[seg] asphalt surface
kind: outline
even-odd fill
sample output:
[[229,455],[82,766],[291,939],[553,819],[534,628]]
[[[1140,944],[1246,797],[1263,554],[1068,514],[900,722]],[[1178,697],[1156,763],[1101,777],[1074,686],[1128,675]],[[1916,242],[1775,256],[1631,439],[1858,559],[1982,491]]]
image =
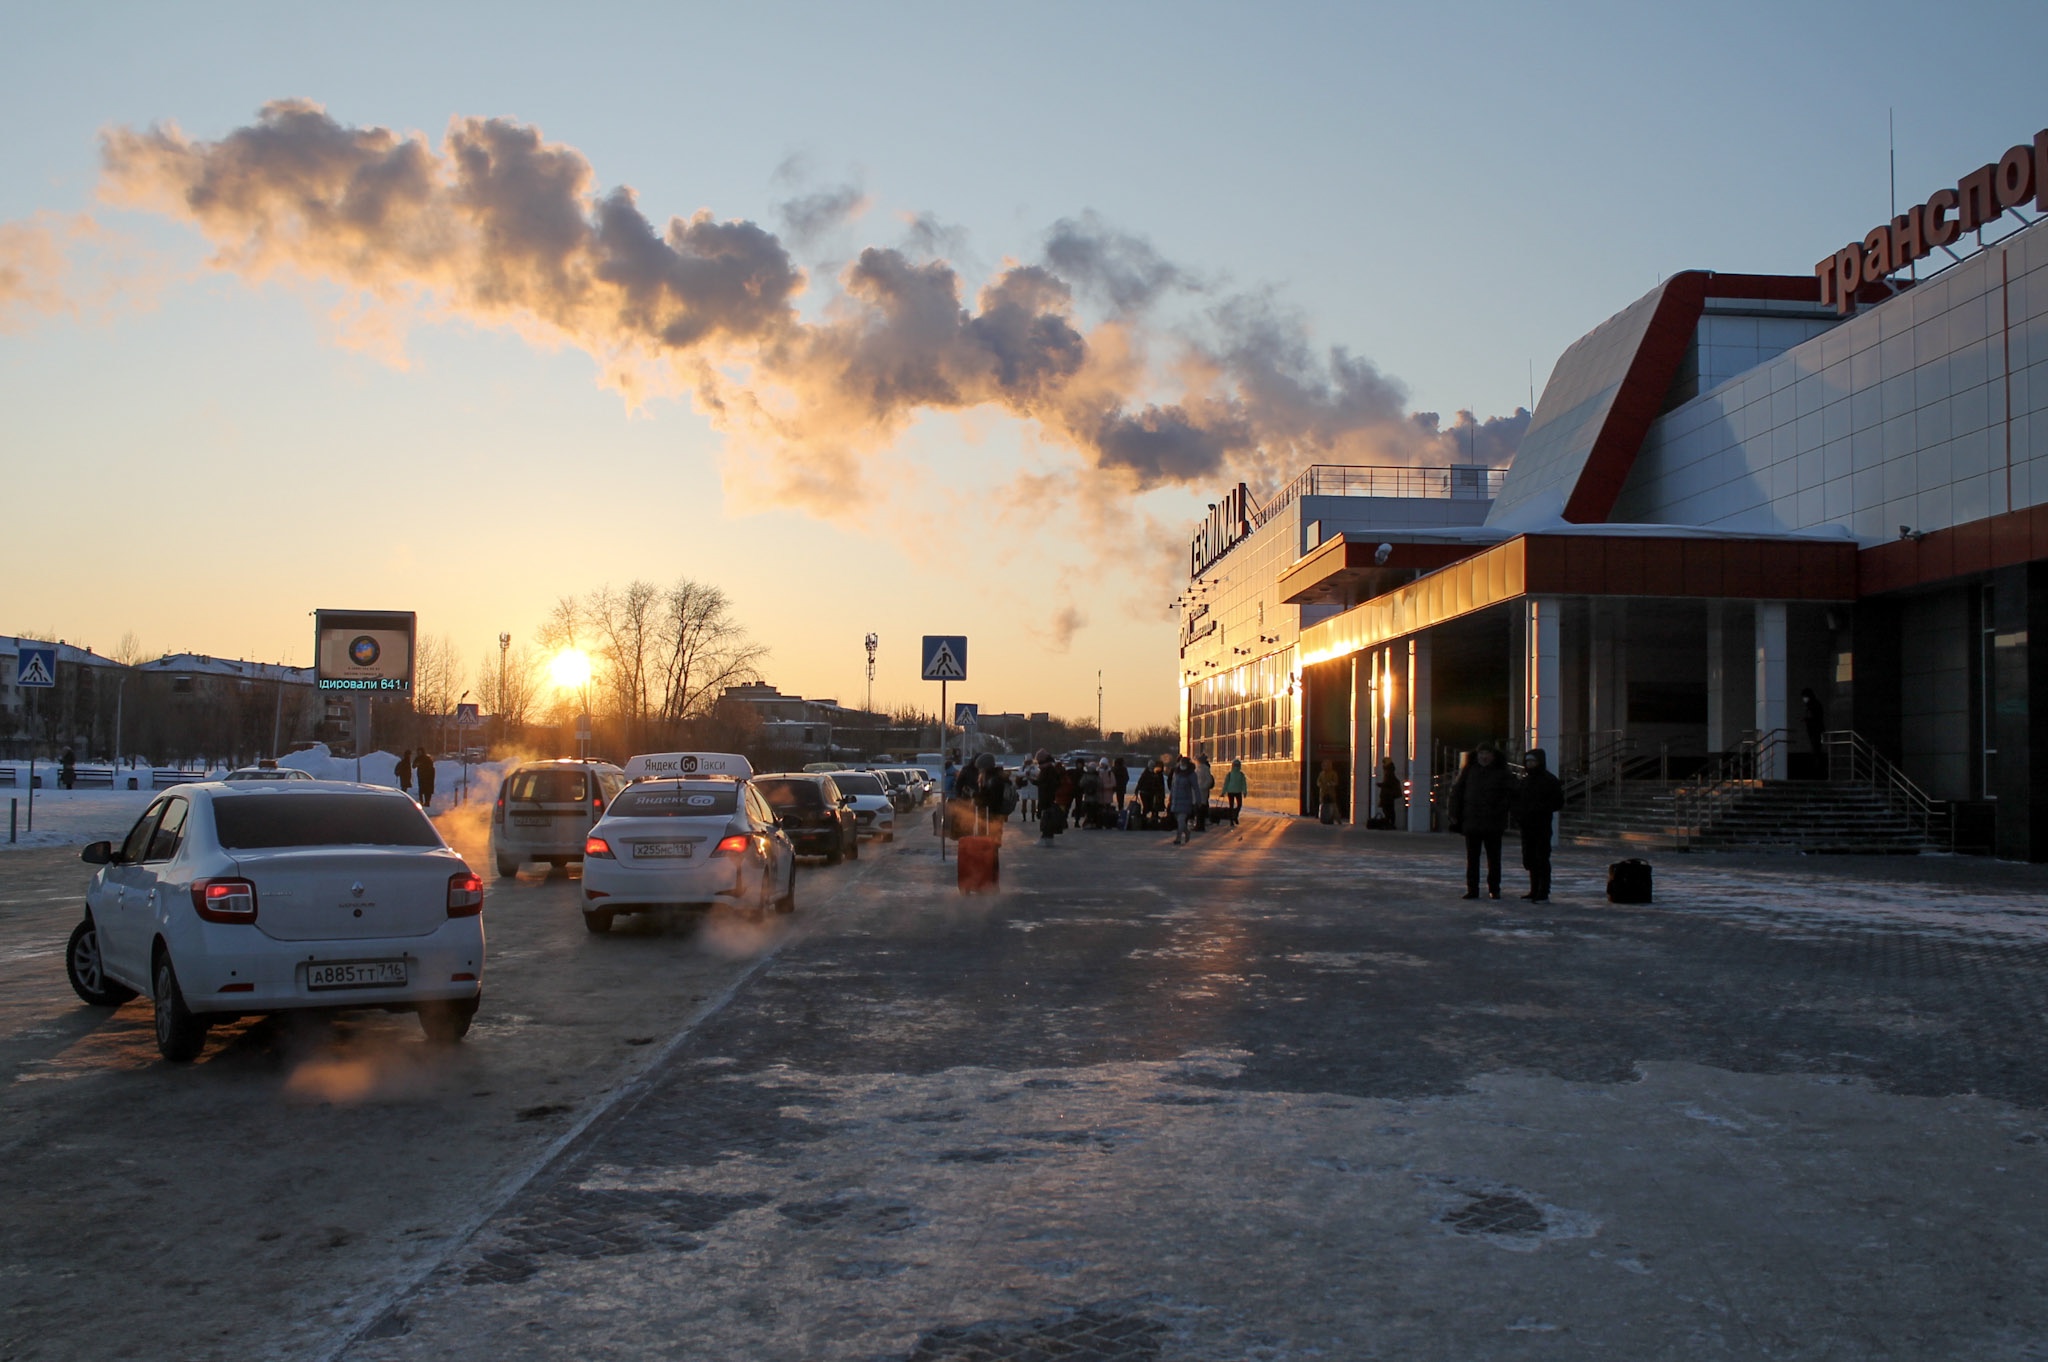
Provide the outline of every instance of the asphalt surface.
[[[390,1293],[437,1263],[567,1138],[662,1063],[673,1042],[806,921],[671,923],[624,919],[604,938],[582,929],[577,884],[562,872],[489,882],[484,1004],[467,1041],[450,1049],[426,1044],[413,1017],[362,1011],[331,1021],[248,1020],[217,1028],[196,1065],[167,1066],[156,1058],[148,1004],[138,999],[110,1013],[80,1005],[64,980],[63,951],[90,877],[75,848],[0,852],[0,1240],[0,1362],[166,1357],[183,1360],[321,1357],[383,1310]],[[799,901],[817,907],[877,865],[802,869]],[[488,858],[455,827],[457,846],[489,878]]]
[[1257,818],[1178,850],[1159,834],[1070,833],[1050,852],[1011,839],[1001,894],[962,899],[925,838],[909,839],[821,908],[614,1104],[469,1232],[442,1240],[339,1351],[354,1362],[423,1358],[1097,1359],[1384,1358],[2048,1358],[2048,1124],[2039,1031],[2048,1010],[2048,915],[2040,870],[1938,860],[1662,858],[1656,904],[1622,909],[1601,901],[1602,857],[1562,852],[1556,903],[1464,902],[1450,842]]

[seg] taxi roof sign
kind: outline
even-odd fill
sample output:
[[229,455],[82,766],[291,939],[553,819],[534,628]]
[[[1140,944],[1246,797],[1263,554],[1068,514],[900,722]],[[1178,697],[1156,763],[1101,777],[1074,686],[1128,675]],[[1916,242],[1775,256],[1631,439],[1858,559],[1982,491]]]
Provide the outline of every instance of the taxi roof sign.
[[736,779],[744,779],[753,776],[753,768],[745,757],[737,754],[709,752],[668,752],[636,755],[629,759],[623,769],[628,776],[636,779],[702,776],[719,776]]

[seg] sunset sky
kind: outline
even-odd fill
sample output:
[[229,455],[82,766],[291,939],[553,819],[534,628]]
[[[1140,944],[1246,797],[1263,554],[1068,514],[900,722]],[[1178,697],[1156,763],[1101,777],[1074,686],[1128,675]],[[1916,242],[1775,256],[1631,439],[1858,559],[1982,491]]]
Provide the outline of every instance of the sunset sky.
[[[2019,5],[557,5],[478,5],[5,5],[0,68],[0,439],[6,486],[0,633],[54,634],[107,652],[130,630],[149,648],[309,663],[315,606],[413,610],[475,665],[505,629],[528,639],[559,595],[684,574],[727,589],[784,691],[860,700],[864,634],[881,634],[876,702],[937,704],[915,669],[919,634],[968,633],[973,675],[953,696],[998,708],[1093,713],[1099,668],[1112,729],[1172,719],[1176,591],[1192,516],[1239,476],[1287,476],[1305,462],[1443,461],[1459,437],[1432,437],[1411,412],[1510,417],[1567,344],[1679,268],[1798,274],[1887,215],[1886,109],[1897,110],[1898,203],[1911,204],[2047,124],[2039,6]],[[306,186],[353,186],[347,211],[305,216]]]

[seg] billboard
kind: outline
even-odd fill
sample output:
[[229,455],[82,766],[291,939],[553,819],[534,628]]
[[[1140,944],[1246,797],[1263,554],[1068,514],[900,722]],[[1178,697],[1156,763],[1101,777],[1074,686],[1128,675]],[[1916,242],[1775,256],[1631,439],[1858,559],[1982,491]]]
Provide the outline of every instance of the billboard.
[[405,694],[412,690],[416,615],[409,611],[317,610],[316,617],[315,673],[318,690]]

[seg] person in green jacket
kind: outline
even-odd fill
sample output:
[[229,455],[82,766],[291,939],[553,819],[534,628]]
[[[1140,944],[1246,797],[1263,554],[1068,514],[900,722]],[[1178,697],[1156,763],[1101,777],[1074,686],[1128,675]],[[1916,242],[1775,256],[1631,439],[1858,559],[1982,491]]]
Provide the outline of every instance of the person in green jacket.
[[1233,759],[1230,770],[1226,775],[1222,784],[1222,788],[1228,802],[1230,820],[1233,826],[1237,825],[1245,796],[1248,791],[1248,780],[1243,770],[1241,760]]

